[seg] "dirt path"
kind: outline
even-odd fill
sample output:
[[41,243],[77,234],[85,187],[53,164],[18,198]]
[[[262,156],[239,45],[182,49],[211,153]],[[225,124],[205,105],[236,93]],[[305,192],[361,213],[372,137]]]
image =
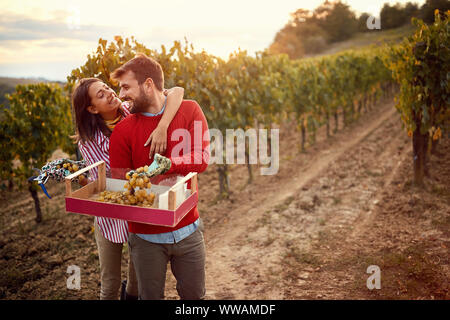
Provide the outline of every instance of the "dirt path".
[[[281,299],[285,298],[284,291],[279,278],[282,272],[284,255],[287,242],[304,242],[316,236],[320,230],[321,219],[325,219],[325,212],[320,212],[322,218],[308,213],[308,205],[314,207],[317,201],[323,201],[323,193],[311,194],[305,186],[314,181],[318,184],[327,179],[326,174],[340,165],[339,160],[343,155],[350,153],[359,153],[361,148],[367,148],[366,140],[377,134],[375,141],[381,140],[385,127],[392,122],[398,122],[393,105],[384,106],[379,117],[373,121],[353,130],[351,134],[319,152],[300,170],[294,170],[290,178],[277,182],[275,190],[268,190],[252,200],[245,203],[237,210],[230,212],[227,222],[209,231],[207,270],[208,293],[210,298],[231,299],[251,299],[260,298]],[[336,222],[341,215],[343,219],[349,220],[349,211],[339,210],[333,218]],[[391,153],[387,151],[381,155],[380,162],[391,157]],[[301,209],[301,203],[305,203],[305,210]],[[336,169],[345,174],[345,169]],[[263,195],[270,193],[270,197]]]
[[[280,164],[280,173],[271,177],[259,177],[249,190],[244,190],[240,198],[224,204],[230,206],[230,210],[218,210],[224,217],[209,218],[210,223],[206,223],[207,263],[207,299],[283,299],[296,298],[286,288],[285,261],[292,257],[296,260],[305,261],[307,265],[304,270],[297,270],[300,275],[299,283],[305,282],[310,273],[320,269],[321,261],[307,253],[315,240],[330,237],[324,227],[335,226],[344,229],[350,229],[356,234],[371,221],[373,206],[378,203],[381,192],[386,185],[390,184],[399,166],[405,160],[410,142],[402,132],[401,125],[392,102],[385,102],[370,114],[364,115],[357,124],[338,133],[336,137],[326,140],[322,131],[322,140],[306,155],[296,156],[296,148],[287,147],[283,141],[280,150],[294,150],[292,157]],[[168,275],[168,298],[175,298],[174,280]]]
[[[255,188],[256,195],[249,201],[242,200],[239,207],[229,212],[226,220],[210,226],[207,245],[207,278],[208,298],[213,299],[346,299],[354,287],[367,291],[364,275],[360,282],[355,285],[355,274],[348,274],[339,268],[341,259],[353,254],[351,259],[355,259],[354,247],[366,242],[360,240],[370,231],[376,215],[377,204],[383,201],[386,188],[392,184],[397,185],[400,181],[393,181],[402,165],[409,163],[410,151],[410,141],[401,128],[401,123],[391,102],[383,106],[371,121],[360,123],[352,128],[327,148],[322,145],[320,150],[312,153],[306,163],[298,160],[300,170],[292,170],[291,174],[281,179],[271,179],[273,184],[263,184]],[[393,244],[392,240],[379,238],[388,246]],[[339,243],[346,244],[338,251]],[[362,298],[360,292],[355,297]],[[317,250],[323,247],[325,251]]]
[[[262,185],[254,191],[256,195],[250,201],[240,200],[240,207],[228,213],[228,218],[221,223],[210,226],[207,245],[207,269],[208,299],[277,299],[320,298],[345,299],[352,290],[349,286],[354,286],[354,275],[345,275],[339,284],[334,283],[339,272],[325,272],[327,266],[339,264],[339,260],[353,251],[349,250],[336,250],[339,241],[353,245],[359,241],[362,245],[361,237],[369,231],[376,215],[376,205],[383,201],[384,190],[391,185],[402,164],[409,163],[410,141],[401,128],[401,123],[392,103],[381,106],[372,121],[362,122],[352,128],[327,148],[322,145],[320,150],[312,153],[306,163],[299,161],[301,170],[292,170],[291,174],[280,180],[272,179],[274,185]],[[323,268],[322,278],[311,285],[312,274],[318,275]],[[356,286],[364,289],[365,279]],[[327,254],[317,252],[323,245]],[[336,292],[336,287],[345,287],[341,292]],[[385,240],[387,245],[393,241]]]

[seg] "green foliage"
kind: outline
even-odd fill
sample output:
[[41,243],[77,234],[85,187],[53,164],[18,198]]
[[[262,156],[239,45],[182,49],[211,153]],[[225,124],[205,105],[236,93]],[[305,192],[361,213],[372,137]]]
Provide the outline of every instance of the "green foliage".
[[7,105],[8,105],[8,101],[6,97],[6,94],[10,94],[10,93],[14,92],[14,86],[11,85],[7,83],[0,83],[0,104]]
[[[0,121],[0,180],[6,181],[7,180],[12,180],[13,178],[12,174],[13,174],[12,170],[14,157],[14,151],[11,147],[10,139],[12,139],[12,137],[7,136],[8,124],[7,122],[3,120],[5,114],[0,113],[2,117],[2,121]],[[5,110],[5,105],[0,105],[0,110]],[[6,186],[2,186],[3,189]]]
[[426,1],[422,6],[419,13],[418,17],[424,21],[426,23],[431,24],[434,22],[435,18],[435,10],[437,9],[440,11],[441,15],[441,19],[445,19],[445,14],[449,9],[450,11],[450,2],[447,0],[426,0]]
[[171,81],[177,85],[185,88],[186,97],[196,100],[202,107],[210,127],[218,129],[223,132],[232,125],[232,119],[231,110],[232,106],[235,102],[233,87],[233,80],[224,70],[225,62],[221,59],[214,56],[210,55],[204,51],[197,53],[192,46],[187,45],[183,48],[180,42],[175,42],[174,47],[174,52],[176,59],[173,60],[173,71]]
[[159,62],[165,72],[165,77],[170,80],[172,67],[171,58],[174,52],[174,47],[170,52],[166,52],[165,47],[162,46],[161,54],[155,51],[147,48],[142,44],[136,41],[133,37],[124,39],[120,36],[116,36],[113,42],[108,43],[108,41],[100,38],[96,52],[88,55],[85,64],[73,70],[67,78],[67,82],[66,91],[71,92],[74,85],[77,81],[83,78],[94,77],[100,79],[116,91],[119,89],[117,83],[113,82],[110,78],[111,73],[126,62],[135,57],[136,53],[143,53]]
[[299,127],[307,127],[314,131],[321,125],[328,122],[331,115],[341,109],[345,112],[350,112],[354,103],[382,90],[382,85],[391,82],[391,76],[389,71],[384,65],[380,56],[386,55],[386,49],[374,49],[369,51],[349,51],[330,56],[306,60],[292,61],[288,66],[289,72],[285,80],[289,82],[289,98]]
[[[240,50],[231,54],[227,61],[202,51],[198,52],[187,42],[183,45],[176,40],[169,50],[162,46],[160,50],[150,50],[135,40],[117,36],[112,43],[100,38],[96,52],[88,56],[85,64],[71,72],[65,89],[71,92],[73,86],[79,79],[87,77],[98,77],[117,91],[117,84],[111,81],[110,74],[117,68],[141,52],[157,60],[163,68],[165,79],[165,87],[180,86],[184,88],[186,98],[196,100],[201,106],[211,128],[220,130],[225,138],[227,129],[247,129],[255,126],[270,129],[274,123],[279,123],[293,112],[299,126],[313,134],[324,122],[328,125],[330,116],[339,109],[350,110],[353,102],[381,90],[381,84],[391,81],[390,74],[378,55],[385,55],[383,50],[359,52],[350,51],[335,55],[298,61],[289,59],[288,55],[270,55],[266,52],[259,52],[253,57]],[[0,128],[10,140],[12,145],[3,150],[13,150],[12,154],[2,153],[3,163],[9,163],[15,155],[23,164],[23,177],[31,176],[31,167],[37,167],[45,162],[51,152],[58,146],[73,147],[68,137],[73,131],[69,100],[57,86],[41,85],[17,87],[16,92],[10,97],[11,111],[3,107],[2,115],[8,119]],[[227,181],[227,168],[224,164],[219,170],[223,183]],[[11,165],[4,165],[7,170]]]
[[396,107],[407,130],[408,134],[412,138],[414,171],[414,184],[423,186],[428,156],[436,140],[440,139],[444,127],[449,123],[450,117],[450,81],[450,74],[449,70],[450,60],[449,22],[450,11],[447,11],[445,19],[441,19],[440,12],[436,9],[435,16],[435,22],[431,25],[427,25],[422,20],[413,19],[413,23],[417,26],[416,32],[410,37],[406,39],[402,45],[391,49],[390,56],[386,63],[392,71],[393,77],[400,85],[400,93]]
[[74,70],[68,78],[69,84],[83,77],[98,77],[114,88],[116,84],[110,82],[109,76],[112,71],[133,57],[137,52],[143,52],[161,63],[165,76],[166,88],[175,85],[184,87],[186,98],[195,99],[201,105],[211,127],[218,129],[224,134],[227,128],[248,128],[253,126],[256,121],[267,128],[278,122],[290,112],[295,110],[299,120],[305,115],[316,123],[316,127],[322,123],[323,116],[365,94],[371,93],[375,88],[379,88],[379,83],[389,81],[390,76],[382,62],[377,56],[384,52],[375,50],[358,53],[349,51],[338,55],[299,61],[290,60],[287,55],[270,55],[264,51],[250,57],[245,51],[237,51],[231,54],[227,61],[209,54],[204,51],[198,52],[187,42],[183,45],[175,40],[173,47],[168,50],[162,46],[160,51],[148,49],[133,38],[126,39],[116,36],[114,42],[108,43],[100,38],[96,53],[88,56],[87,62],[81,67]]
[[397,3],[391,6],[389,3],[385,3],[382,8],[380,12],[381,25],[382,29],[390,29],[399,27],[405,24],[409,23],[411,18],[419,14],[419,9],[417,5],[409,2],[404,5]]
[[329,42],[336,42],[345,40],[349,38],[357,32],[357,27],[358,23],[356,18],[356,14],[351,10],[350,6],[340,1],[332,2],[326,1],[316,9],[315,9],[313,18],[322,29],[326,31]]
[[367,21],[370,17],[371,16],[367,13],[365,12],[361,14],[358,19],[358,32],[366,32],[373,31],[368,28],[367,27]]
[[21,165],[14,170],[14,174],[23,182],[34,173],[31,168],[40,168],[57,148],[63,146],[70,147],[68,135],[72,132],[70,107],[68,98],[64,95],[60,86],[53,84],[46,84],[17,85],[15,93],[7,96],[11,107],[7,108],[1,106],[0,113],[3,120],[0,128],[1,132],[2,179],[6,179],[10,174],[13,160],[20,160]]
[[[415,34],[405,40],[401,46],[393,47],[389,58],[386,63],[392,71],[393,77],[400,85],[400,94],[397,106],[410,137],[415,130],[419,130],[423,134],[429,132],[434,135],[442,130],[441,128],[450,118],[449,108],[450,102],[450,77],[449,68],[450,62],[449,17],[450,13],[447,12],[445,20],[441,19],[438,11],[435,12],[435,24],[429,25],[420,20],[414,19],[413,22],[417,27]],[[439,134],[434,138],[438,138]]]

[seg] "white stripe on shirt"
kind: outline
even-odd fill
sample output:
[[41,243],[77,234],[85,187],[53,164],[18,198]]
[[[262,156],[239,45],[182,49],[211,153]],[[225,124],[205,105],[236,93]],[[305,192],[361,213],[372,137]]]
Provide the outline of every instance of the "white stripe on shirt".
[[[98,129],[95,133],[92,141],[88,141],[84,143],[79,142],[78,146],[83,158],[87,163],[89,165],[93,164],[99,161],[104,161],[106,165],[106,170],[108,174],[110,172],[109,149],[109,137],[106,136]],[[110,241],[116,243],[125,243],[128,239],[128,224],[126,220],[116,219],[104,217],[95,217],[98,226],[103,236]],[[96,167],[90,170],[90,180],[93,181],[98,178],[98,168]],[[126,116],[130,115],[128,103],[122,103],[122,108]]]

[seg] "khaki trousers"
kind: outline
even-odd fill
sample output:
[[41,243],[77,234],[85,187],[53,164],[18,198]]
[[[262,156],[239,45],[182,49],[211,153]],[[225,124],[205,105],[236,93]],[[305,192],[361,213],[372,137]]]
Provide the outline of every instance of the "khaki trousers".
[[[96,222],[95,223],[95,237],[98,249],[100,268],[101,289],[100,294],[100,300],[117,300],[119,296],[119,292],[121,285],[121,268],[123,243],[115,243],[110,241],[103,236]],[[131,258],[129,259],[126,291],[128,295],[138,296],[138,288],[136,276]]]
[[186,299],[190,300],[203,299],[205,295],[205,247],[203,235],[199,228],[195,232],[178,243],[170,244],[164,244],[152,243],[141,238],[135,234],[130,233],[128,242],[131,256],[135,269],[138,281],[139,291],[139,298],[145,300],[156,300],[164,298],[164,294],[167,266],[169,260],[172,272],[177,281],[176,289],[181,299]]

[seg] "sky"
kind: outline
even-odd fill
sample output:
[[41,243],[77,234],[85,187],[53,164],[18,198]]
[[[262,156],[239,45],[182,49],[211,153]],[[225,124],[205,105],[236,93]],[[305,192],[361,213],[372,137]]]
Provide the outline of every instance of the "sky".
[[[171,47],[175,40],[184,41],[184,37],[199,50],[204,49],[209,53],[225,58],[232,52],[239,48],[252,54],[268,47],[273,40],[275,35],[289,20],[289,14],[300,8],[313,10],[325,0],[225,0],[180,0],[160,1],[148,0],[144,1],[132,0],[107,1],[99,0],[2,0],[0,11],[0,76],[19,77],[41,77],[51,80],[65,81],[71,70],[84,64],[88,54],[96,50],[99,37],[112,42],[116,34],[125,37],[135,36],[136,40],[153,49],[158,49],[163,45]],[[342,2],[348,4],[358,15],[364,11],[377,17],[384,3],[405,3],[409,0],[347,0]],[[420,6],[426,1],[411,0]]]

